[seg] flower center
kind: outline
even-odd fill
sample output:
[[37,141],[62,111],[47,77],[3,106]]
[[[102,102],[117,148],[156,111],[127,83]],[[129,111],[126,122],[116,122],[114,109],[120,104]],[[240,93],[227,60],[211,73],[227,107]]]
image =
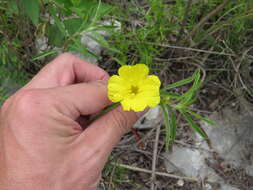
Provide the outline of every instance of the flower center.
[[136,94],[138,93],[139,89],[137,86],[132,85],[131,88],[131,94],[137,95]]

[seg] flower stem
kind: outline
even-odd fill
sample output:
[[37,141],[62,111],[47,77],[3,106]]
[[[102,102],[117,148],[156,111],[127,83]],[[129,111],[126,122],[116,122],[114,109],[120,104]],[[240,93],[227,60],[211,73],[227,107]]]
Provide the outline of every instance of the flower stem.
[[112,110],[116,108],[121,104],[119,103],[115,103],[113,104],[109,106],[108,106],[99,113],[94,117],[92,118],[88,121],[88,125],[89,125],[93,122],[100,117],[101,117]]

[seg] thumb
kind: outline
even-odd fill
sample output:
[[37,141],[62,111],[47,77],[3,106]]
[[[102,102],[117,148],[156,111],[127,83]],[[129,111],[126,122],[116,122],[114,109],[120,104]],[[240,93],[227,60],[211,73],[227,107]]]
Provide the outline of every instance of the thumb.
[[105,81],[93,81],[95,82],[84,83],[80,83],[63,87],[59,87],[48,90],[51,92],[51,96],[56,98],[56,104],[60,111],[71,118],[74,119],[78,118],[81,115],[88,115],[93,114],[98,112],[107,106],[111,103],[107,97],[107,82]]
[[93,151],[96,152],[96,157],[99,158],[102,163],[105,163],[113,148],[118,142],[125,133],[130,131],[132,125],[145,113],[138,113],[131,111],[123,111],[121,107],[118,107],[103,116],[99,118],[88,127],[79,137],[80,143],[82,147],[87,147],[87,145],[92,148]]

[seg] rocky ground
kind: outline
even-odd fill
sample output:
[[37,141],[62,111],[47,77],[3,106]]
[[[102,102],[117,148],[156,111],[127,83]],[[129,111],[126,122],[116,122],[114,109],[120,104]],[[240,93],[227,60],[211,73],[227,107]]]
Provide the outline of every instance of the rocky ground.
[[[211,120],[216,122],[218,126],[209,126],[203,123],[199,123],[206,132],[209,137],[208,141],[204,140],[190,129],[188,125],[178,117],[177,137],[172,152],[165,152],[165,130],[163,124],[163,118],[159,107],[152,109],[134,125],[134,130],[125,136],[114,149],[106,167],[103,172],[99,190],[156,190],[253,190],[253,112],[252,101],[246,100],[245,95],[247,93],[241,91],[230,92],[226,85],[233,86],[228,81],[246,81],[246,86],[252,87],[252,63],[249,62],[243,66],[243,72],[232,76],[228,74],[224,75],[227,79],[220,78],[204,85],[199,93],[198,100],[193,108],[200,114],[206,116]],[[208,52],[204,56],[198,52],[190,53],[185,49],[169,49],[170,56],[159,58],[158,61],[170,60],[162,64],[174,65],[168,71],[160,73],[165,82],[177,81],[183,79],[188,70],[194,71],[196,68],[189,67],[191,62],[196,65],[192,60],[196,58],[199,68],[203,68],[208,72],[212,72],[217,66],[217,70],[228,69],[218,67],[223,64],[223,60],[217,59],[215,55],[210,59]],[[110,73],[115,73],[118,67],[107,55],[103,55],[103,48],[97,43],[84,36],[81,39],[83,44],[92,52],[98,55],[102,55],[102,61],[92,57],[84,57],[78,52],[70,52],[78,56],[102,67]],[[8,79],[2,83],[2,87],[7,91],[9,95],[15,92],[19,87],[15,82]],[[37,38],[35,43],[38,52],[48,49],[48,39],[44,38]],[[250,46],[249,49],[245,50],[242,57],[230,57],[236,61],[230,61],[237,66],[234,62],[240,62],[239,67],[244,60],[243,56],[247,55],[252,58],[245,61],[252,60],[253,53]],[[103,31],[96,31],[107,37],[108,34]],[[187,65],[181,60],[182,56],[186,58]],[[188,57],[193,59],[188,61]]]
[[[114,172],[108,174],[109,176],[104,176],[104,186],[110,189],[150,189],[151,184],[153,179],[157,189],[172,190],[170,189],[197,190],[248,190],[253,189],[253,142],[252,138],[253,134],[252,122],[253,120],[252,107],[244,102],[239,105],[239,110],[232,107],[225,107],[222,111],[211,114],[209,118],[217,123],[217,126],[212,126],[202,125],[211,140],[207,142],[182,124],[178,129],[179,135],[173,148],[173,152],[164,152],[164,149],[162,120],[158,107],[152,110],[135,125],[142,137],[142,141],[138,143],[132,134],[126,135],[114,150],[111,163],[114,167]],[[115,173],[116,167],[123,168],[128,171],[124,174]],[[122,175],[122,179],[116,183],[112,178],[117,178],[117,175]],[[113,183],[117,184],[117,187],[113,187]],[[154,168],[154,159],[157,160]],[[158,152],[154,155],[154,149]],[[111,179],[108,183],[108,177]]]

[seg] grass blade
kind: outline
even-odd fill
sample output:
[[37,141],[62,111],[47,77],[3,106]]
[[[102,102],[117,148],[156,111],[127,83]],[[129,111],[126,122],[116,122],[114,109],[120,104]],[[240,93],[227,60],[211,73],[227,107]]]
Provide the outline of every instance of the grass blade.
[[216,126],[218,125],[214,122],[205,118],[198,114],[188,109],[187,110],[186,109],[187,113],[191,114],[193,116],[198,119],[203,121],[212,126]]
[[177,127],[176,120],[176,113],[171,110],[169,106],[167,106],[168,111],[169,109],[170,119],[171,117],[170,122],[170,136],[171,140],[170,144],[173,145],[174,142],[176,137],[176,131]]
[[193,77],[189,77],[189,78],[181,80],[172,84],[170,84],[164,87],[162,90],[165,90],[163,91],[167,90],[181,86],[185,85],[186,84],[190,83],[195,80],[194,79]]
[[164,121],[165,128],[166,134],[165,142],[166,150],[167,151],[171,150],[173,144],[176,137],[176,127],[177,129],[176,120],[176,116],[174,112],[168,106],[163,103],[161,103],[162,111],[163,111]]
[[208,137],[204,131],[199,125],[198,127],[198,124],[192,120],[192,119],[187,113],[183,112],[181,112],[184,118],[193,129],[201,136],[205,139],[206,139],[207,141]]
[[49,50],[51,51],[46,51],[39,54],[32,58],[32,61],[38,60],[42,59],[47,56],[57,54],[57,51],[55,50]]

